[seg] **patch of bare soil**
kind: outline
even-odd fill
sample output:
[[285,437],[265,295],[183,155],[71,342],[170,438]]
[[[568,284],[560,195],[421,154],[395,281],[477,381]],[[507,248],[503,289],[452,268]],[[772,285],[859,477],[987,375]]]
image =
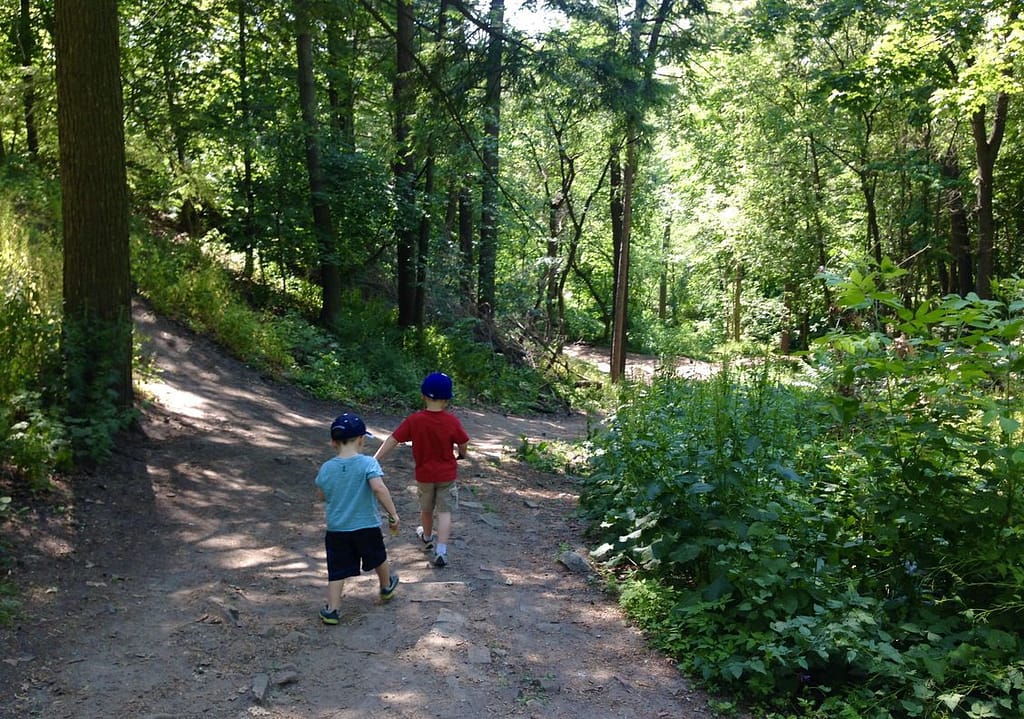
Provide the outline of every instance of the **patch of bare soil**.
[[[399,536],[388,539],[389,553],[402,582],[393,601],[381,605],[372,573],[346,583],[341,625],[324,627],[316,616],[327,591],[322,542],[322,509],[313,499],[313,478],[319,464],[330,456],[326,427],[337,413],[355,408],[313,400],[294,389],[270,382],[180,327],[140,309],[136,322],[154,356],[160,377],[144,387],[154,399],[143,409],[142,434],[123,444],[112,465],[69,482],[63,503],[10,517],[3,529],[16,559],[15,579],[25,591],[24,613],[17,625],[0,629],[0,716],[89,719],[114,717],[162,719],[270,717],[280,719],[391,717],[702,718],[711,716],[705,696],[691,688],[668,659],[649,649],[593,575],[568,569],[560,560],[568,549],[584,555],[581,522],[574,517],[578,490],[571,478],[542,474],[514,460],[508,451],[524,436],[536,441],[579,436],[587,430],[583,417],[519,418],[455,407],[472,439],[470,460],[461,465],[460,507],[455,514],[450,567],[429,567],[414,534],[417,512],[410,451],[403,447],[388,458],[383,469],[405,524]],[[401,417],[363,415],[377,439],[367,442],[372,452]]]
[[[663,370],[661,360],[655,356],[636,353],[627,353],[625,360],[625,376],[632,381],[651,381],[657,372]],[[610,371],[610,351],[606,348],[600,348],[580,343],[566,345],[563,349],[565,354],[594,366],[607,375]],[[682,357],[675,360],[673,370],[676,376],[697,379],[706,379],[714,374],[718,369],[713,363]]]

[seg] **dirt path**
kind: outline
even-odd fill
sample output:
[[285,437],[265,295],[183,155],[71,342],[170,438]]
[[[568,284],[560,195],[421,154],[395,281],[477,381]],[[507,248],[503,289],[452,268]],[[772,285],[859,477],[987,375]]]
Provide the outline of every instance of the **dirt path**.
[[[413,533],[416,507],[410,451],[400,448],[385,463],[386,480],[408,525],[388,548],[402,582],[394,601],[380,606],[372,574],[350,581],[345,587],[343,624],[325,628],[316,617],[327,587],[322,557],[322,509],[312,501],[312,477],[329,452],[325,427],[344,407],[311,400],[293,389],[266,381],[177,326],[142,311],[136,319],[155,356],[161,379],[145,387],[157,400],[142,417],[145,436],[121,451],[112,467],[74,482],[65,508],[16,517],[4,530],[15,539],[18,581],[29,593],[19,625],[0,630],[0,717],[167,719],[269,717],[282,719],[404,717],[412,719],[477,717],[710,718],[705,696],[690,689],[668,660],[649,650],[593,578],[569,571],[558,560],[566,549],[582,549],[581,524],[573,518],[577,491],[570,479],[542,474],[511,460],[503,448],[517,446],[521,435],[537,440],[585,433],[582,418],[518,419],[456,407],[472,439],[473,456],[461,469],[460,507],[455,516],[450,568],[429,567]],[[363,416],[378,438],[367,443],[371,452],[400,418]]]

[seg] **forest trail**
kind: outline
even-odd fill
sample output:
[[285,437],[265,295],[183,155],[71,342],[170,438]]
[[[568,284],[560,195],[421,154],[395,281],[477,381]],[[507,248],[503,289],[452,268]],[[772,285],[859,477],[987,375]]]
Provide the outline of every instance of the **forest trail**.
[[[666,658],[649,649],[593,575],[568,569],[559,559],[570,548],[583,554],[582,523],[574,518],[578,490],[570,478],[540,473],[514,460],[508,452],[524,436],[536,441],[585,435],[587,422],[579,416],[526,419],[455,406],[471,438],[471,457],[460,466],[460,507],[455,514],[450,567],[429,567],[414,534],[417,512],[410,451],[400,447],[384,462],[385,476],[405,523],[399,536],[386,541],[401,582],[394,600],[381,606],[372,574],[346,582],[341,625],[324,627],[316,617],[327,589],[322,546],[322,507],[313,501],[312,480],[319,464],[330,456],[326,427],[336,414],[353,408],[311,399],[293,388],[271,382],[224,355],[210,342],[140,308],[135,319],[159,374],[143,386],[153,399],[142,413],[143,434],[121,449],[111,465],[68,486],[65,507],[41,508],[10,518],[3,532],[12,539],[18,583],[27,590],[21,622],[0,632],[0,717],[168,719],[267,717],[277,719],[395,717],[422,719],[480,717],[705,719],[712,716],[705,695],[692,689]],[[371,453],[401,418],[362,414],[376,438],[367,441]]]

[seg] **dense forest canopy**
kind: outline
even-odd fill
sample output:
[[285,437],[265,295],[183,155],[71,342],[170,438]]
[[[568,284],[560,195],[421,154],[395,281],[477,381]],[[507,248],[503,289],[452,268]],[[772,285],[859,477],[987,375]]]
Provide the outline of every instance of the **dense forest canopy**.
[[[136,0],[118,3],[129,185],[136,217],[158,211],[193,238],[219,243],[245,256],[245,272],[282,282],[312,281],[320,288],[321,319],[338,322],[343,292],[356,289],[392,297],[402,326],[420,326],[451,310],[484,317],[522,317],[549,342],[581,338],[618,341],[655,350],[666,326],[712,341],[750,338],[798,349],[837,317],[819,269],[845,271],[856,259],[889,257],[911,271],[898,288],[908,302],[946,293],[992,295],[994,279],[1014,275],[1020,266],[1016,109],[1018,12],[1015,2],[731,2],[561,2],[506,8],[503,2],[382,5],[370,2],[165,2]],[[6,161],[56,169],[57,147],[53,3],[27,0],[4,8],[6,93],[0,127]]]
[[[22,0],[1,6],[0,101],[0,398],[0,471],[15,467],[37,487],[74,453],[103,458],[131,403],[130,292],[228,343],[238,355],[332,399],[395,401],[428,369],[449,368],[476,399],[542,410],[595,383],[550,375],[570,341],[598,342],[610,355],[613,412],[593,451],[583,502],[601,536],[599,552],[630,587],[623,598],[691,672],[783,711],[818,716],[1019,717],[1024,706],[1022,651],[1021,360],[1024,171],[1020,82],[1024,25],[1017,0],[829,0],[631,0],[379,2],[375,0]],[[727,365],[712,381],[687,383],[669,375],[637,388],[624,373],[626,349],[678,356],[761,357],[748,373]],[[798,355],[778,376],[768,356]]]

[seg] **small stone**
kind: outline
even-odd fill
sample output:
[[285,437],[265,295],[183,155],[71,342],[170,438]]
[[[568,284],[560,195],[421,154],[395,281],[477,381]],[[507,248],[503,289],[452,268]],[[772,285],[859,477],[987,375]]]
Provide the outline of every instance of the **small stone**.
[[480,516],[480,520],[491,527],[497,529],[501,529],[505,526],[503,522],[491,513],[486,513]]
[[258,703],[262,703],[265,701],[269,687],[270,679],[268,675],[264,673],[261,673],[254,676],[252,682],[252,691],[254,699]]
[[275,686],[284,686],[290,684],[297,683],[299,680],[299,674],[293,670],[287,670],[275,674],[272,681]]
[[559,557],[559,561],[568,569],[573,572],[581,574],[585,574],[590,573],[591,568],[588,562],[579,553],[572,551],[566,551]]

